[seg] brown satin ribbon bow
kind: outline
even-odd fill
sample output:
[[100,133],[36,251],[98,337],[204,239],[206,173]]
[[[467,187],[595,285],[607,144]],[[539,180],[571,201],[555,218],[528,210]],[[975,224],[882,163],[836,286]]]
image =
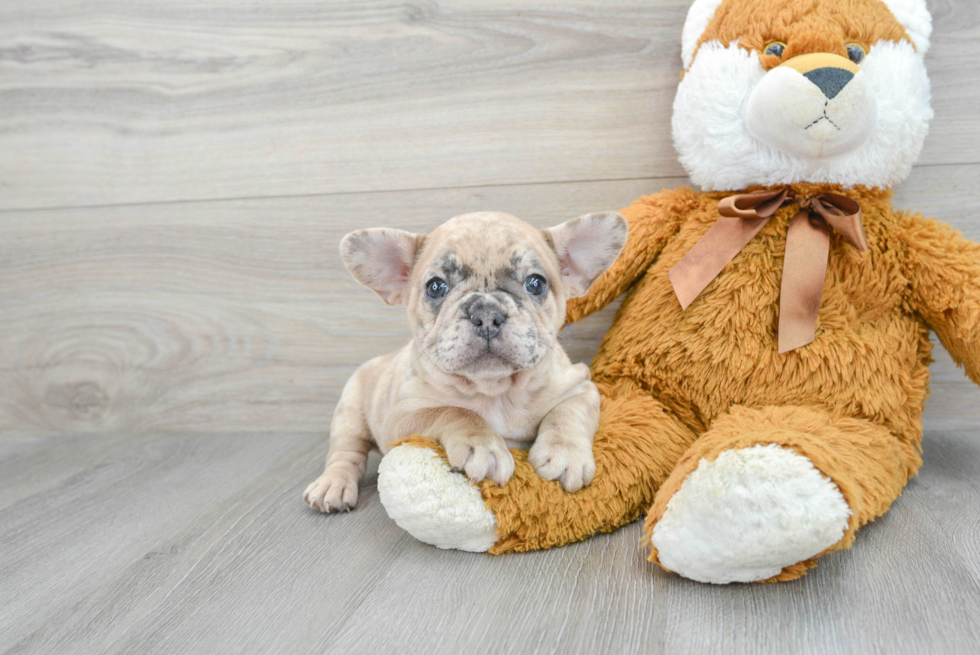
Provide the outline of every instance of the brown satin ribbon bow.
[[778,352],[785,353],[809,344],[814,340],[816,323],[829,257],[830,228],[836,230],[851,245],[861,252],[868,250],[859,202],[845,196],[825,192],[809,198],[800,197],[790,188],[758,191],[726,197],[718,205],[719,219],[677,264],[670,271],[668,276],[683,309],[687,308],[704,289],[763,227],[781,206],[797,204],[801,210],[790,221],[787,234],[780,297],[778,336]]

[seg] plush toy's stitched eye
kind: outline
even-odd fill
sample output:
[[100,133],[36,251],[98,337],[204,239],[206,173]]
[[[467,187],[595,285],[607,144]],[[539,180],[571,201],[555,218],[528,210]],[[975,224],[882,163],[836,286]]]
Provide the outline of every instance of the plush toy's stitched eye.
[[786,47],[785,43],[779,41],[768,44],[764,50],[764,54],[773,56],[782,57],[784,51]]
[[537,274],[533,274],[525,279],[524,286],[525,290],[531,295],[537,296],[543,294],[547,285],[545,278]]
[[448,291],[448,286],[446,282],[440,278],[431,278],[426,284],[426,292],[429,298],[437,299],[445,296]]
[[847,53],[850,60],[856,64],[860,64],[866,56],[866,50],[859,44],[853,43],[846,46]]

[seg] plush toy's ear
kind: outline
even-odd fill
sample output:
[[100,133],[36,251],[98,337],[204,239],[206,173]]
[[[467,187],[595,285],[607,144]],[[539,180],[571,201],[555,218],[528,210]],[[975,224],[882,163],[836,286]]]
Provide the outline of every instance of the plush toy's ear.
[[340,247],[341,254],[344,264],[356,280],[374,291],[387,303],[391,305],[406,303],[408,298],[408,286],[412,270],[420,247],[424,240],[425,236],[389,228],[373,228],[353,232],[343,237]]
[[697,44],[705,30],[708,26],[722,0],[695,0],[689,9],[682,31],[682,56],[683,66],[685,70],[689,68],[693,62],[694,54]]
[[586,292],[596,278],[615,261],[626,242],[628,226],[624,217],[615,212],[586,214],[545,231],[550,238],[559,260],[563,279],[568,287],[570,297],[580,296]]
[[883,0],[897,20],[904,26],[909,37],[920,55],[925,55],[930,46],[930,39],[932,31],[932,20],[925,0]]

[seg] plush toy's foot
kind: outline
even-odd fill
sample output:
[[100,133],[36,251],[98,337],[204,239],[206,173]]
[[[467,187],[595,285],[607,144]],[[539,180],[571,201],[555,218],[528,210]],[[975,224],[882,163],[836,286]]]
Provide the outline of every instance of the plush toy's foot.
[[775,445],[759,446],[723,452],[713,461],[702,460],[672,497],[663,516],[653,528],[652,541],[663,567],[694,580],[713,583],[760,581],[775,577],[786,567],[811,558],[838,542],[846,531],[851,511],[836,485],[820,473],[807,458]]
[[462,474],[452,472],[441,447],[434,442],[426,444],[426,440],[416,439],[414,443],[407,443],[396,447],[387,453],[379,465],[378,486],[379,497],[388,514],[400,527],[419,540],[441,548],[480,552],[486,551],[497,541],[497,522],[492,512],[487,509],[479,488],[475,486]]
[[611,531],[633,520],[653,501],[655,492],[696,436],[660,403],[628,380],[622,380],[614,387],[598,384],[602,400],[602,414],[593,449],[597,469],[593,482],[573,494],[564,491],[558,481],[542,480],[527,461],[528,452],[514,449],[515,471],[509,482],[503,487],[486,480],[474,486],[461,474],[451,472],[441,447],[432,440],[414,436],[387,453],[379,468],[378,486],[380,499],[393,520],[419,540],[441,547],[497,553],[543,549],[581,540],[597,533]]
[[866,420],[833,417],[821,410],[797,407],[736,408],[715,420],[710,430],[693,445],[660,490],[646,520],[646,533],[652,547],[651,560],[690,579],[713,583],[793,579],[804,574],[822,554],[850,546],[857,528],[885,512],[920,462],[917,451],[881,427]]

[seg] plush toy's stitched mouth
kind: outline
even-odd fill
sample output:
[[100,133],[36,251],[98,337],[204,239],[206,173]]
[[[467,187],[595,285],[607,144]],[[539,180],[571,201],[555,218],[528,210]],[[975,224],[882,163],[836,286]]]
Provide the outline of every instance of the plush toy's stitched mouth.
[[818,118],[804,128],[804,131],[808,130],[823,120],[828,121],[833,127],[839,131],[842,129],[827,115],[827,107],[829,103],[829,100],[826,100],[823,109],[823,115]]

